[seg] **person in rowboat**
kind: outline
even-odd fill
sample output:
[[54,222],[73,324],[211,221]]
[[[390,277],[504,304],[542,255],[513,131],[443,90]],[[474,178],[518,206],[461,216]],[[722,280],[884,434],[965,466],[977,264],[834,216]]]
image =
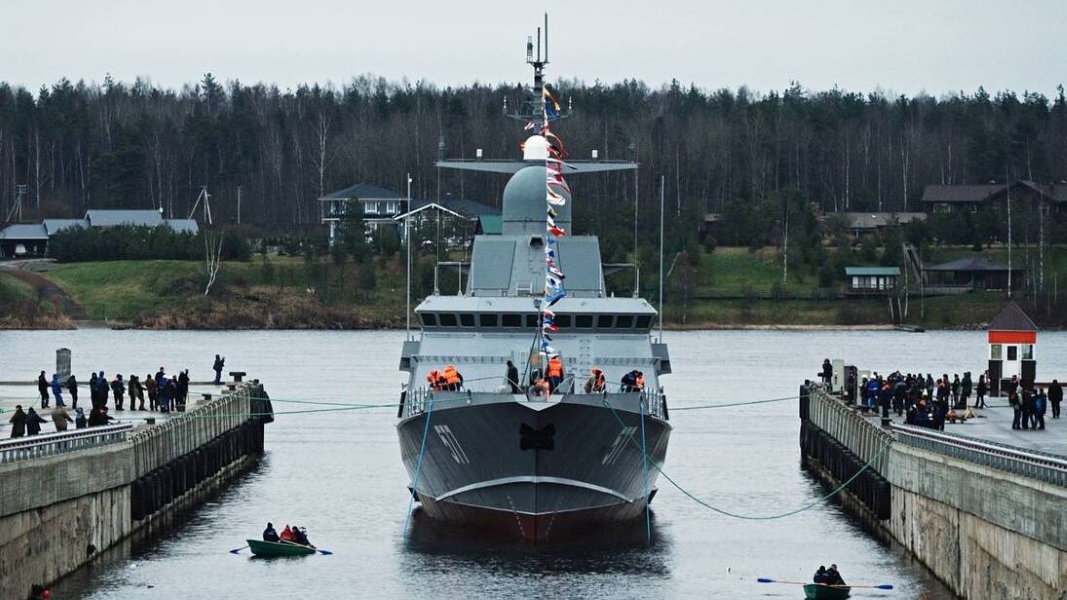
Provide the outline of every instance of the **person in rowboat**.
[[837,568],[836,564],[832,564],[826,572],[828,579],[826,582],[829,585],[833,585],[842,586],[846,585]]
[[294,542],[305,546],[314,547],[310,542],[306,534],[306,528],[294,526],[292,529],[293,539]]
[[813,583],[824,584],[828,582],[828,578],[827,571],[825,566],[820,565],[813,578]]
[[277,532],[274,528],[272,523],[268,522],[266,527],[262,535],[263,541],[272,542],[280,542],[279,537]]

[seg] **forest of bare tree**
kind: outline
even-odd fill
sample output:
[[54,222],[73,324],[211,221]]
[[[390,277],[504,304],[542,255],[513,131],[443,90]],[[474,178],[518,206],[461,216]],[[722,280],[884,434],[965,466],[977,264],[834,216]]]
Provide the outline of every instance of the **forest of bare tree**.
[[[264,84],[220,83],[211,75],[180,90],[162,89],[141,80],[129,85],[106,78],[102,85],[62,81],[36,92],[0,83],[0,218],[9,215],[19,185],[24,185],[23,217],[81,217],[87,208],[163,208],[167,216],[186,217],[202,186],[211,190],[216,220],[235,223],[241,191],[240,221],[283,234],[318,222],[318,197],[354,183],[369,182],[403,192],[410,171],[414,197],[436,199],[450,194],[497,206],[505,181],[498,176],[440,171],[433,166],[438,157],[472,159],[480,148],[486,157],[516,157],[523,134],[521,125],[503,117],[503,105],[519,107],[525,92],[523,85],[446,88],[360,76],[342,88],[313,85],[285,91]],[[638,81],[594,85],[562,80],[552,87],[572,117],[554,127],[574,158],[587,158],[595,148],[602,159],[637,159],[640,175],[614,174],[574,180],[576,227],[620,240],[632,238],[635,187],[639,202],[639,223],[658,219],[660,177],[665,177],[670,233],[692,236],[704,212],[722,212],[732,225],[721,243],[749,243],[782,215],[783,205],[817,206],[825,213],[856,211],[919,211],[923,186],[933,183],[960,184],[1022,179],[1055,184],[1067,177],[1067,102],[1062,85],[1054,99],[1031,93],[977,91],[910,98],[832,90],[811,92],[796,84],[784,91],[756,94],[744,89],[707,91],[674,83],[655,90]]]

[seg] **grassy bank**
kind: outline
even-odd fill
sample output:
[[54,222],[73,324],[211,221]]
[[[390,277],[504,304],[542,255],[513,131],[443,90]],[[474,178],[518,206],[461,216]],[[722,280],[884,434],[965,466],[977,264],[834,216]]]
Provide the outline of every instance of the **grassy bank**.
[[[405,265],[402,257],[378,258],[361,263],[274,256],[258,256],[246,262],[225,262],[207,296],[205,264],[191,261],[123,261],[56,264],[39,276],[44,285],[0,275],[0,328],[69,326],[71,319],[103,320],[130,327],[232,329],[257,328],[369,328],[404,326]],[[784,282],[781,260],[776,249],[719,248],[689,261],[673,260],[670,275],[664,282],[666,327],[762,327],[891,326],[890,298],[847,298],[841,282],[821,286],[816,269],[791,268]],[[929,328],[978,327],[994,318],[1008,300],[1002,292],[981,292],[948,297],[923,297],[914,293],[893,300],[906,314],[905,322]],[[1045,255],[1046,293],[1016,293],[1015,298],[1044,328],[1064,328],[1067,317],[1067,303],[1058,297],[1059,274],[1067,273],[1067,250],[1056,248]],[[432,291],[434,257],[416,258],[412,297],[416,300]],[[656,305],[659,281],[647,265],[642,274],[642,295]],[[628,294],[633,283],[624,273],[609,280],[616,294]],[[971,253],[966,249],[940,249],[937,261],[950,260]],[[441,293],[454,293],[458,282],[441,272]],[[1035,255],[1016,250],[1015,263],[1034,264]],[[986,252],[990,258],[1006,262],[1006,251]]]

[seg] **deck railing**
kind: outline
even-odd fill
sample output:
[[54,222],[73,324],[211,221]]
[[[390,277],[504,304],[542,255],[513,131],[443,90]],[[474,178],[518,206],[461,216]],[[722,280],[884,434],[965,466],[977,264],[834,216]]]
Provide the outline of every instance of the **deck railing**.
[[30,436],[0,441],[0,463],[51,456],[103,445],[124,442],[133,428],[133,424],[123,424],[91,427],[41,435]]
[[900,443],[916,448],[933,452],[1060,486],[1067,487],[1067,459],[1054,455],[1025,449],[955,434],[949,435],[932,430],[904,425],[893,425],[892,429]]

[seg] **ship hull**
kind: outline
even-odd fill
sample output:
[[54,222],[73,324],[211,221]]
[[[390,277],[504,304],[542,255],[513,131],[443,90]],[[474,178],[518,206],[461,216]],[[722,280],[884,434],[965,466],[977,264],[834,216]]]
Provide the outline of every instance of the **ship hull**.
[[508,538],[541,541],[571,537],[607,524],[623,524],[644,515],[646,493],[652,498],[657,472],[655,466],[664,462],[671,427],[664,419],[644,413],[644,445],[649,458],[646,468],[642,453],[642,407],[637,394],[573,395],[549,403],[529,401],[522,395],[441,393],[435,398],[434,406],[397,424],[404,464],[417,489],[415,493],[426,515],[438,521],[462,526],[466,531]]

